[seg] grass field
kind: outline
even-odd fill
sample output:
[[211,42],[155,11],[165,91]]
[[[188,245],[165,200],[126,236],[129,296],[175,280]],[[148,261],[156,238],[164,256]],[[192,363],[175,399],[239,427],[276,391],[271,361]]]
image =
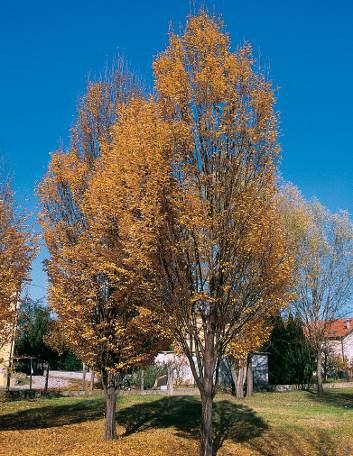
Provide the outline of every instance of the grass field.
[[[198,454],[198,435],[200,404],[196,397],[134,396],[121,396],[118,405],[118,431],[121,437],[118,441],[111,443],[102,441],[103,417],[103,402],[102,397],[41,399],[0,403],[0,454],[8,456],[27,455],[43,456],[50,455],[74,455],[97,456],[110,455],[133,456],[157,456],[162,455],[189,456]],[[233,455],[305,455],[309,456],[320,455],[345,456],[353,455],[353,389],[328,390],[321,399],[315,394],[307,392],[273,393],[258,393],[252,398],[237,402],[227,395],[217,396],[215,411],[215,437],[220,456]]]

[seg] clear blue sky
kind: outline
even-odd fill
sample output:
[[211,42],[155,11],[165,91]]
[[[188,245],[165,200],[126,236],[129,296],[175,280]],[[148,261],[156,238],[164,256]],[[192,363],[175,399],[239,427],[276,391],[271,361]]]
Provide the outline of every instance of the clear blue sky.
[[[95,74],[118,53],[123,53],[136,71],[151,83],[151,59],[165,47],[169,22],[174,23],[176,30],[190,10],[190,0],[146,0],[114,1],[70,0],[50,1],[0,0],[0,155],[4,156],[13,173],[17,198],[22,205],[33,208],[35,204],[33,190],[46,169],[50,152],[67,141],[70,126],[74,119],[77,99],[83,93],[88,74]],[[273,0],[215,0],[207,3],[211,11],[221,13],[234,46],[246,40],[251,41],[265,68],[269,68],[271,78],[278,89],[278,107],[281,117],[281,141],[283,152],[281,171],[284,178],[296,184],[307,197],[316,196],[333,211],[343,207],[353,214],[353,0],[299,0],[295,1]],[[33,271],[33,292],[36,297],[44,294],[44,278],[38,260]]]

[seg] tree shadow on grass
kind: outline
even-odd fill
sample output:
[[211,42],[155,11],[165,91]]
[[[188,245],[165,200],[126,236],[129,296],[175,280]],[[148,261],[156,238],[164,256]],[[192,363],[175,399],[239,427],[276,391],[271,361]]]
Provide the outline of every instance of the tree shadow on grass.
[[242,404],[235,404],[231,402],[223,400],[223,401],[215,403],[214,422],[214,447],[216,451],[221,447],[226,439],[228,439],[240,443],[248,441],[260,436],[268,427],[267,423],[262,418],[258,416],[254,410]]
[[305,433],[298,433],[294,430],[287,431],[283,429],[272,432],[270,431],[259,438],[252,440],[248,445],[249,449],[259,455],[264,456],[279,456],[283,454],[297,456],[303,455],[320,456],[348,456],[352,455],[352,448],[349,443],[339,444],[324,430],[312,429],[309,426]]
[[351,388],[348,392],[343,389],[339,391],[337,390],[332,390],[326,389],[323,394],[320,395],[316,392],[310,392],[309,395],[310,399],[316,402],[323,404],[329,405],[335,407],[347,409],[353,409],[353,394]]
[[99,398],[86,398],[69,404],[58,404],[53,401],[53,403],[44,407],[32,407],[27,409],[4,415],[0,415],[0,430],[25,430],[55,427],[87,421],[101,419],[104,413],[104,402]]
[[[125,436],[148,429],[158,429],[175,428],[177,436],[194,439],[199,439],[199,434],[201,411],[201,404],[199,399],[195,397],[180,397],[174,396],[160,398],[146,402],[141,402],[131,406],[119,409],[118,402],[117,422],[125,428]],[[33,407],[4,415],[0,415],[0,430],[24,430],[57,427],[88,421],[102,419],[104,415],[104,400],[100,398],[85,398],[65,404],[61,404],[54,401],[42,407]],[[236,404],[226,400],[215,401],[213,418],[214,426],[214,443],[215,453],[221,447],[227,438],[235,442],[244,442],[259,436],[268,428],[264,420],[258,416],[252,409],[242,404]]]
[[[191,397],[166,397],[150,403],[137,404],[125,409],[119,410],[117,416],[118,424],[125,426],[125,436],[138,432],[153,428],[160,429],[172,427],[177,429],[177,435],[187,438],[199,439],[199,434],[201,414],[201,403],[197,398]],[[221,401],[215,401],[213,417],[214,431],[213,439],[214,443],[214,448],[217,453],[227,438],[235,442],[244,442],[260,435],[268,427],[264,420],[258,416],[253,410],[246,406],[241,404],[235,404],[226,400]]]

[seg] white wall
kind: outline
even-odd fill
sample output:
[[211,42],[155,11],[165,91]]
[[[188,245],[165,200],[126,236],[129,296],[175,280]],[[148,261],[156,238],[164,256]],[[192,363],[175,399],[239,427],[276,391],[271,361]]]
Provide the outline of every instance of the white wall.
[[4,388],[6,387],[7,377],[7,371],[9,364],[10,355],[11,347],[11,343],[8,343],[3,346],[0,350],[0,388]]
[[185,355],[178,355],[173,352],[162,352],[157,355],[155,359],[155,363],[158,364],[170,365],[173,369],[173,373],[174,383],[177,381],[177,377],[180,377],[182,379],[182,383],[186,385],[194,385],[194,380],[193,376],[188,360]]
[[268,384],[268,357],[267,355],[259,354],[255,354],[253,355],[252,356],[252,360],[253,372],[254,384],[258,385],[262,384]]
[[[343,340],[343,351],[345,358],[348,362],[353,361],[353,333],[349,333]],[[333,349],[334,353],[342,357],[342,344],[341,340],[329,340],[328,342],[329,346]]]

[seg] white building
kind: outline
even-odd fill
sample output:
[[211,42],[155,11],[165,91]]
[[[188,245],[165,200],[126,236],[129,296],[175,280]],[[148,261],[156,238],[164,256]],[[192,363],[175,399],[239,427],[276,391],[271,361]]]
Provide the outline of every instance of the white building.
[[14,344],[11,341],[0,348],[0,389],[5,388],[7,382],[8,368],[13,355]]
[[353,362],[353,318],[346,318],[342,319],[338,319],[331,322],[328,327],[327,338],[328,345],[332,349],[335,354],[341,356],[343,360],[347,361],[349,364]]
[[[181,353],[180,355],[170,351],[166,351],[164,352],[160,352],[155,359],[155,363],[157,364],[169,366],[172,370],[173,374],[173,384],[180,385],[190,386],[194,384],[194,379],[187,357]],[[268,354],[264,352],[255,352],[252,356],[252,363],[254,384],[257,386],[262,386],[268,384]],[[220,383],[226,385],[231,385],[231,374],[225,363],[221,363],[220,367],[219,378]],[[196,364],[196,357],[195,360],[195,365]]]

